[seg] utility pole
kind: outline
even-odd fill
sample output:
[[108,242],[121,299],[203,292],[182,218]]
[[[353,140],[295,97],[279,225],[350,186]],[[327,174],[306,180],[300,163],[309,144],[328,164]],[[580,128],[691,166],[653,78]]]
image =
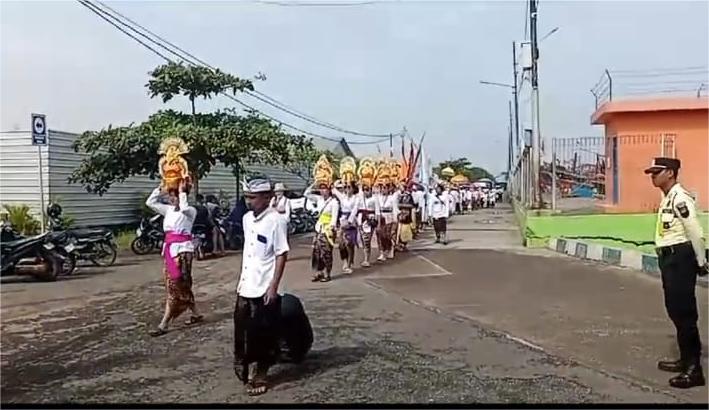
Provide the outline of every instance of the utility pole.
[[508,100],[509,116],[509,120],[508,151],[507,178],[508,184],[511,177],[513,158],[513,130],[514,123],[513,121],[512,102]]
[[516,48],[516,42],[513,41],[513,79],[514,107],[514,118],[516,146],[518,150],[520,145],[519,124],[519,113],[518,92],[517,71]]
[[540,208],[542,204],[541,198],[540,181],[540,157],[541,141],[539,129],[539,103],[538,80],[538,66],[537,62],[538,58],[537,19],[537,0],[529,0],[530,35],[532,59],[532,114],[532,169],[531,176],[532,208]]

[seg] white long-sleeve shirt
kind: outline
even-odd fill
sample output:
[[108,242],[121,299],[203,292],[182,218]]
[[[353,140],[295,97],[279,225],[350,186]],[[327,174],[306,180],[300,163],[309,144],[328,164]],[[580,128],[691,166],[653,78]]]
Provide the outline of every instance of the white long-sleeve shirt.
[[290,199],[284,196],[279,197],[281,198],[275,197],[271,198],[270,206],[276,210],[281,216],[283,216],[286,222],[290,222],[290,218],[292,210],[292,205],[291,207]]
[[[156,188],[150,195],[146,201],[147,206],[164,217],[163,224],[164,233],[170,231],[182,234],[191,234],[193,225],[197,212],[195,208],[189,205],[187,198],[187,194],[183,192],[179,192],[179,210],[175,210],[174,206],[159,202],[160,188]],[[194,247],[192,241],[185,241],[171,244],[170,253],[173,257],[184,252],[194,252]]]
[[433,219],[443,218],[448,218],[450,214],[450,199],[445,192],[440,195],[436,193],[430,193],[428,199],[429,209],[429,213]]
[[394,223],[396,220],[398,209],[398,192],[393,194],[374,194],[378,203],[381,214],[384,219],[386,224]]
[[[373,195],[369,197],[366,197],[361,193],[357,195],[357,200],[356,207],[357,211],[362,210],[366,210],[371,213],[372,213],[378,218],[381,214],[381,213],[377,199]],[[362,225],[365,220],[362,213],[357,212],[357,224]]]
[[311,188],[307,188],[304,193],[304,196],[309,200],[316,204],[316,209],[319,216],[325,213],[329,213],[332,216],[328,226],[322,226],[319,217],[315,227],[316,232],[323,233],[325,229],[334,229],[336,228],[339,215],[339,201],[333,196],[327,199],[326,199],[319,195],[315,195],[311,193]]
[[358,195],[349,196],[341,192],[337,189],[333,188],[332,192],[339,202],[340,224],[343,225],[346,223],[353,224],[356,222],[357,214]]

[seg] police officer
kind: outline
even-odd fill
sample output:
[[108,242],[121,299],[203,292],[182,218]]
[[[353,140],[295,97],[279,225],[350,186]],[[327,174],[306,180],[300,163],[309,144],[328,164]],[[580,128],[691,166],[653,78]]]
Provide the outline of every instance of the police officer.
[[680,355],[680,359],[676,361],[659,361],[658,366],[659,370],[680,373],[669,380],[670,386],[678,388],[688,388],[706,385],[701,365],[701,343],[697,324],[698,316],[695,292],[697,275],[703,275],[707,273],[702,229],[698,221],[694,200],[677,181],[680,164],[679,159],[659,157],[644,172],[651,175],[653,185],[663,191],[664,197],[660,204],[655,235],[655,241],[662,281],[666,308],[669,316],[676,328]]

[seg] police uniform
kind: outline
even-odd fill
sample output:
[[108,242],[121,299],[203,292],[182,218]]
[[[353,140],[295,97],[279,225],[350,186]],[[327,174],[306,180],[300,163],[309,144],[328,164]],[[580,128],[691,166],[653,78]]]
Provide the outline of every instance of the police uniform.
[[[703,386],[705,382],[701,365],[701,342],[697,325],[698,315],[695,291],[697,275],[702,274],[706,267],[702,228],[698,220],[694,199],[679,183],[675,183],[665,195],[659,207],[655,232],[656,251],[661,272],[665,303],[668,314],[676,328],[680,355],[680,361],[662,361],[658,363],[658,369],[681,374],[669,380],[671,386],[681,388]],[[651,167],[645,170],[646,174],[660,172],[667,169],[679,170],[681,161],[671,158],[655,158]]]

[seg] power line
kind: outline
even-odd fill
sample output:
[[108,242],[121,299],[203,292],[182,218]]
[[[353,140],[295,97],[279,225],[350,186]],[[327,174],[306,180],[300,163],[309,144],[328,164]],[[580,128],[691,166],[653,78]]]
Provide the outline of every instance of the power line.
[[[111,17],[128,27],[133,31],[174,55],[190,64],[195,65],[195,61],[213,70],[217,69],[205,61],[155,33],[109,6],[99,0],[95,1],[100,4],[106,9],[110,10],[115,15]],[[354,131],[343,128],[331,123],[319,120],[312,116],[299,111],[261,92],[245,90],[245,93],[259,100],[280,110],[317,125],[337,131],[353,135],[371,138],[382,139],[388,138],[389,134],[373,134]],[[137,27],[154,37],[154,39],[134,28],[136,27]],[[119,19],[116,15],[135,26],[132,27]],[[194,60],[190,62],[190,59],[183,57],[185,55]],[[176,49],[184,55],[175,52]],[[105,13],[108,14],[105,10],[100,10]],[[168,44],[172,49],[164,45]]]
[[348,3],[335,3],[313,2],[288,2],[276,1],[254,0],[254,2],[259,4],[279,6],[290,7],[314,7],[318,6],[327,7],[331,7],[342,6],[347,7],[369,5],[380,3],[381,2],[373,1],[358,2]]
[[[373,142],[363,141],[349,141],[342,138],[336,138],[325,136],[301,129],[269,115],[241,101],[235,97],[227,93],[221,93],[221,94],[254,112],[256,112],[282,126],[284,126],[307,135],[335,142],[340,142],[344,140],[349,144],[355,144],[359,145],[374,144],[380,142],[383,138]],[[128,26],[123,22],[86,0],[78,0],[78,2],[100,17],[114,27],[152,52],[169,62],[175,63],[174,61],[145,43],[117,25],[104,16],[108,16],[122,24]],[[183,57],[171,50],[171,53],[185,60]],[[167,47],[151,40],[153,43],[157,44],[163,48]],[[134,28],[133,31],[137,32]]]
[[[258,113],[281,126],[284,126],[307,135],[335,142],[341,142],[345,138],[337,138],[329,137],[304,130],[273,117],[243,102],[237,98],[227,93],[221,93],[222,95],[243,106],[253,111]],[[175,62],[153,48],[146,44],[136,37],[124,30],[113,22],[104,17],[105,14],[125,25],[126,24],[117,20],[115,16],[112,16],[86,0],[77,0],[84,6],[100,17],[108,23],[122,32],[126,35],[139,43],[168,62]],[[381,140],[372,142],[368,141],[344,141],[350,144],[364,145],[369,144],[375,144]],[[174,51],[170,51],[174,54]]]
[[706,65],[702,66],[677,67],[667,68],[657,68],[637,69],[615,70],[610,71],[614,73],[627,74],[637,73],[660,72],[674,71],[695,70],[707,70],[708,67]]

